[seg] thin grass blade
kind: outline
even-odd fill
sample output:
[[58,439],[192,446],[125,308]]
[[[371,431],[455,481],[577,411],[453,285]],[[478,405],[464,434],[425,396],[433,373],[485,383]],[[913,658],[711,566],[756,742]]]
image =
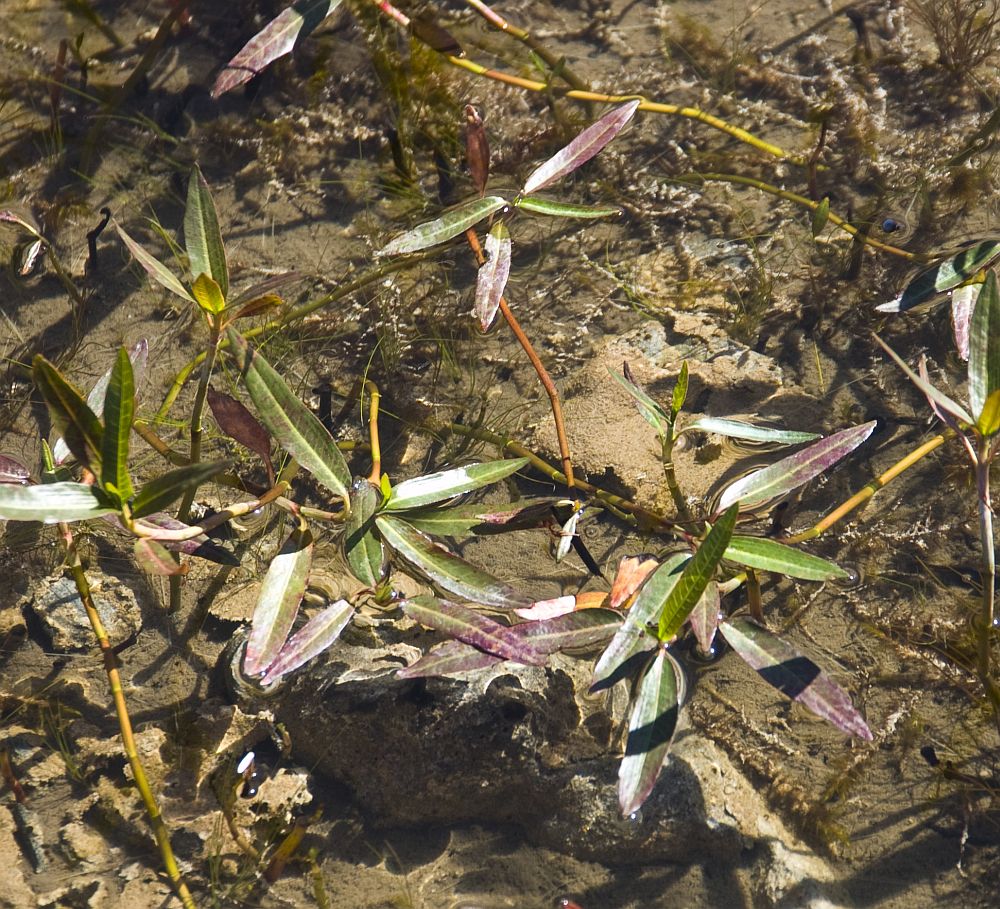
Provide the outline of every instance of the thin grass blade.
[[931,403],[954,418],[971,425],[975,422],[966,409],[946,395],[916,373],[884,342],[876,335],[875,340],[889,355],[893,360],[928,399]]
[[814,713],[848,734],[870,741],[874,738],[865,721],[853,706],[848,695],[815,664],[782,639],[747,618],[734,618],[721,623],[720,630],[727,642],[766,681],[791,699],[797,701]]

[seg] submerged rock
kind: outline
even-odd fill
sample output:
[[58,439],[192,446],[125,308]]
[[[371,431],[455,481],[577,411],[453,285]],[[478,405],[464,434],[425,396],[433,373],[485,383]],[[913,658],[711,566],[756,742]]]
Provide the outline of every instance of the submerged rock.
[[[62,653],[88,650],[95,646],[94,633],[75,584],[71,577],[60,577],[42,579],[23,602],[37,617],[51,641],[51,649]],[[93,585],[92,594],[96,608],[112,645],[117,647],[136,634],[142,627],[141,614],[132,589],[104,575],[99,586]]]

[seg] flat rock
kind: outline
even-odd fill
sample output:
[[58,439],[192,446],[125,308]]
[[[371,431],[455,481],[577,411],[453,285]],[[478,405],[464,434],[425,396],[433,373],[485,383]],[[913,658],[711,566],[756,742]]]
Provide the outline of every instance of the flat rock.
[[[51,650],[63,653],[91,650],[96,644],[94,633],[73,579],[60,576],[42,579],[21,602],[34,612],[51,641]],[[117,647],[139,632],[142,626],[141,614],[133,590],[107,576],[102,576],[100,585],[92,582],[92,595],[99,615],[112,645]]]

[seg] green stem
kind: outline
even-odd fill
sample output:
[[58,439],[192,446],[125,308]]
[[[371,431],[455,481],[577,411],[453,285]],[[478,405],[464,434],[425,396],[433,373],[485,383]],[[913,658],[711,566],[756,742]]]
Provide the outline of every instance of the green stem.
[[978,631],[978,650],[977,669],[999,727],[1000,725],[1000,688],[992,676],[991,657],[995,610],[995,580],[996,574],[993,512],[990,497],[990,464],[989,453],[990,439],[980,439],[976,468],[980,537],[982,552],[982,572],[981,577],[982,607]]
[[672,459],[672,451],[677,437],[674,432],[674,427],[672,423],[668,428],[667,434],[662,440],[661,460],[664,472],[665,479],[676,509],[678,517],[681,523],[689,524],[695,522],[684,495],[678,483]]

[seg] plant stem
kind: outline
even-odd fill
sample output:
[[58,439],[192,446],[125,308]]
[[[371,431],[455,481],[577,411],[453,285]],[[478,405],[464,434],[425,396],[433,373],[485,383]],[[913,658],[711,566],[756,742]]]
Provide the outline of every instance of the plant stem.
[[100,648],[118,720],[123,748],[130,767],[135,785],[142,799],[168,876],[185,909],[194,909],[195,903],[177,865],[172,849],[168,832],[155,797],[151,789],[136,748],[132,727],[118,669],[118,661],[91,595],[90,587],[76,548],[72,532],[67,524],[61,524],[60,528],[66,549],[68,566]]
[[368,481],[375,486],[379,485],[381,474],[381,461],[378,422],[380,395],[377,385],[372,380],[366,380],[363,387],[369,391],[370,402],[369,426],[372,466]]
[[978,648],[977,669],[1000,729],[1000,687],[993,678],[991,664],[992,639],[994,628],[995,604],[995,578],[996,574],[993,511],[990,496],[990,463],[989,450],[992,440],[980,437],[976,463],[976,472],[982,565],[981,579],[982,607],[978,631]]
[[[566,435],[558,392],[552,380],[530,342],[509,307],[503,295],[499,302],[500,310],[512,331],[524,350],[549,398],[563,467],[564,482],[567,487],[572,488],[576,485],[568,442]],[[474,226],[466,231],[466,238],[479,266],[482,267],[486,260]]]
[[670,423],[666,437],[662,437],[661,460],[666,482],[674,503],[679,520],[684,523],[693,523],[694,519],[691,513],[684,495],[678,483],[672,459],[672,453],[676,437],[674,430],[673,422]]

